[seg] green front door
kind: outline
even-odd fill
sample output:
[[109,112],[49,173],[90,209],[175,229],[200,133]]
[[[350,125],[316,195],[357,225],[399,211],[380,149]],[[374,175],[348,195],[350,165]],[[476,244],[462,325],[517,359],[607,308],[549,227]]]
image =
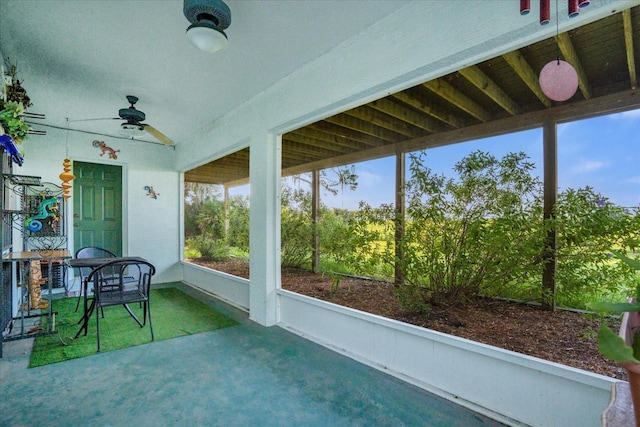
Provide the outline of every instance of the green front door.
[[108,250],[118,255],[122,255],[122,168],[118,166],[78,162],[73,162],[73,172],[76,177],[72,182],[74,190],[73,199],[74,250],[89,246],[97,246]]

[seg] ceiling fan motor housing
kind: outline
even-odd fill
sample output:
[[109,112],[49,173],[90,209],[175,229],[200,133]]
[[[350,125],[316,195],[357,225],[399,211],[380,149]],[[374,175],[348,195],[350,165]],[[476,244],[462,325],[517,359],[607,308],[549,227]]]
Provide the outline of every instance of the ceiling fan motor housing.
[[133,106],[138,102],[138,98],[134,96],[128,95],[127,98],[128,102],[131,104],[129,108],[119,109],[119,116],[130,124],[137,124],[145,120],[146,116],[142,111],[138,110]]
[[195,24],[202,21],[208,21],[213,23],[218,30],[224,30],[229,27],[231,20],[231,13],[229,7],[221,0],[184,0],[183,11],[185,17],[190,23]]

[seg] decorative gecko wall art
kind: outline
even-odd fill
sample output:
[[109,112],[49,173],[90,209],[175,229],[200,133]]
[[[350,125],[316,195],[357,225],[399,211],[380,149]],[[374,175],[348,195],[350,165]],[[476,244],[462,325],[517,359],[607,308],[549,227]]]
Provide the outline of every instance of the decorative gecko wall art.
[[101,152],[100,156],[104,156],[105,153],[107,153],[109,158],[112,159],[116,160],[118,158],[117,157],[116,153],[121,151],[119,150],[115,150],[112,148],[106,145],[107,144],[103,141],[95,140],[92,143],[94,147],[98,147],[100,148],[102,152]]

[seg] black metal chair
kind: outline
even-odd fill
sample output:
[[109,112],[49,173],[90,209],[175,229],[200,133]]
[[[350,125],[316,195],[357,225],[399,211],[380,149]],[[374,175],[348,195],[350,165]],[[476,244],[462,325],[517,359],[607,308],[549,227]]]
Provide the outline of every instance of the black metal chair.
[[[116,255],[108,250],[98,247],[84,247],[75,252],[75,258],[107,258],[116,257]],[[91,273],[92,269],[90,268],[79,268],[80,278],[81,283],[75,310],[77,313],[79,306],[80,302],[83,297],[84,279]],[[84,297],[87,298],[86,294]]]
[[[97,338],[98,353],[100,349],[100,316],[97,309],[102,309],[109,306],[122,305],[141,328],[145,326],[148,315],[151,340],[154,341],[154,336],[151,317],[150,304],[150,294],[151,278],[155,273],[155,266],[140,258],[119,258],[96,267],[85,280],[94,285],[94,296],[88,317],[92,311],[96,313]],[[142,303],[143,313],[142,323],[127,305],[136,302]]]

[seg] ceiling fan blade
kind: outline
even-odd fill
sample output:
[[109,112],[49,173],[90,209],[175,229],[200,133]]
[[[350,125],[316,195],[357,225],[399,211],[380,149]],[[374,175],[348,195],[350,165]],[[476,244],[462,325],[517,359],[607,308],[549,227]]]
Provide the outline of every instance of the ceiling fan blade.
[[72,119],[74,120],[67,119],[68,122],[82,122],[95,121],[114,120],[123,120],[119,117],[109,117],[105,118],[99,118],[79,119]]
[[174,144],[172,140],[159,131],[153,127],[147,124],[143,124],[144,128],[144,130],[153,136],[161,142],[166,145],[172,145]]

